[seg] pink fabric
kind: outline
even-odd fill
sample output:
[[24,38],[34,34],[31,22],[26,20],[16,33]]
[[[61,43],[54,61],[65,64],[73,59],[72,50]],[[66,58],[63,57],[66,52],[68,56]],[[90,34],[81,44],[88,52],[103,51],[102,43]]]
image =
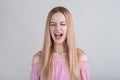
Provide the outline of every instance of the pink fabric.
[[32,64],[32,68],[30,78],[30,80],[40,80],[40,77],[38,73],[38,64]]
[[[54,61],[53,66],[54,64],[53,71],[51,79],[52,78],[51,80],[69,80],[68,70],[67,70],[65,58],[55,58]],[[90,80],[90,76],[88,64],[88,61],[80,61],[81,69],[80,71],[82,80]],[[38,72],[38,64],[32,64],[32,69],[30,77],[30,80],[42,80],[39,75]]]

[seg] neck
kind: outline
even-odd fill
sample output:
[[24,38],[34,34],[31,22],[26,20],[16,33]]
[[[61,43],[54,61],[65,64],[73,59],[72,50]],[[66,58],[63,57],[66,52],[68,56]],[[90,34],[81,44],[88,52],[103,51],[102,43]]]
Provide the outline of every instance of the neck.
[[64,53],[65,51],[64,52],[64,48],[63,44],[54,44],[54,52],[60,54]]

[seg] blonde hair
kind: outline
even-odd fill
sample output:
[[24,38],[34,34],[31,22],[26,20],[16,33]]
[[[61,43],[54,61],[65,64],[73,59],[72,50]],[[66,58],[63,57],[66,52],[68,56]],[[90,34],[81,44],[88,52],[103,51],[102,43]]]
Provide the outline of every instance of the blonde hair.
[[52,63],[53,58],[53,54],[52,54],[54,46],[53,43],[53,39],[51,38],[49,26],[51,19],[51,18],[54,13],[60,12],[65,16],[67,27],[68,25],[67,35],[67,39],[66,37],[65,44],[64,44],[67,48],[67,53],[68,53],[66,57],[68,70],[69,71],[70,79],[73,80],[80,80],[80,71],[79,62],[79,58],[77,52],[76,46],[75,35],[73,23],[71,14],[68,9],[67,9],[63,7],[59,6],[60,7],[56,7],[51,10],[48,15],[46,23],[45,34],[43,48],[42,54],[43,52],[42,61],[40,62],[43,62],[39,65],[41,66],[39,70],[40,71],[40,75],[43,79],[44,80],[49,80],[51,79],[51,75],[53,66],[53,61]]

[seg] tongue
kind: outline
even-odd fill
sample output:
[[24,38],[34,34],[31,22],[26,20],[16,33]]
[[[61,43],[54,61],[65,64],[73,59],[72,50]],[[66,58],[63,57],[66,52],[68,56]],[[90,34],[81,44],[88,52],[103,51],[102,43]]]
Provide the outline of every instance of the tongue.
[[57,35],[56,38],[59,39],[62,37],[59,35]]

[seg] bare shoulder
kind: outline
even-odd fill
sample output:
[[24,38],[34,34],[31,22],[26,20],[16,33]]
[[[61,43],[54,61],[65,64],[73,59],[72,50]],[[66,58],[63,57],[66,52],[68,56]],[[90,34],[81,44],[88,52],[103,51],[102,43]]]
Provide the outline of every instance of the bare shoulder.
[[81,55],[80,60],[81,61],[89,61],[88,57],[85,53]]
[[40,63],[39,62],[42,55],[42,51],[37,51],[39,52],[35,53],[35,55],[33,55],[32,62],[32,64]]
[[77,52],[79,56],[81,62],[82,61],[89,61],[88,57],[85,52],[81,49],[77,48]]

